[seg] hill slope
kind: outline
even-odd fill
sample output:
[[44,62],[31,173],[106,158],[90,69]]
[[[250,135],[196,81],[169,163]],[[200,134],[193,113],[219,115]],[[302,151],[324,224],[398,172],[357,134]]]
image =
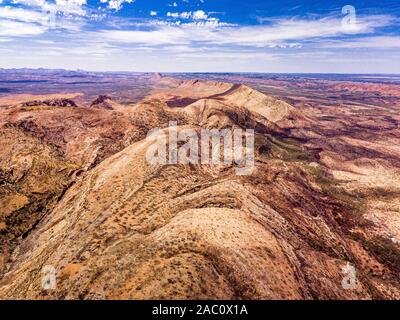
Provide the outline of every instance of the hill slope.
[[[309,299],[400,298],[398,272],[369,251],[361,240],[353,237],[350,231],[356,224],[358,208],[350,205],[353,199],[336,186],[337,182],[318,162],[318,158],[288,136],[280,125],[291,116],[303,121],[304,117],[292,107],[261,94],[247,87],[193,82],[180,83],[177,88],[154,95],[138,104],[114,110],[79,107],[67,112],[91,113],[103,130],[108,133],[122,127],[131,138],[125,147],[111,149],[95,163],[88,160],[78,165],[85,168],[61,194],[54,206],[43,214],[35,226],[20,241],[8,263],[0,284],[0,298],[67,299],[211,299]],[[169,121],[176,121],[178,132],[189,129],[199,132],[204,128],[255,128],[255,168],[250,175],[238,176],[233,165],[172,165],[150,164],[145,157],[152,142],[144,138],[146,130],[158,127],[166,132]],[[57,288],[47,291],[41,287],[42,267],[51,265],[57,271]],[[357,282],[351,291],[342,287],[343,269],[349,262],[357,271]],[[97,138],[97,130],[77,127],[83,138],[90,131],[90,140],[79,139],[73,134],[63,135],[67,145],[71,136],[77,144]],[[175,99],[189,99],[196,100],[179,107],[172,107],[167,103]],[[51,145],[67,158],[74,158],[63,145]],[[46,115],[32,114],[34,121],[43,123],[48,111]],[[104,118],[112,115],[114,125],[104,126]],[[22,118],[19,110],[9,121]],[[51,143],[45,132],[40,141]],[[185,97],[182,90],[195,93]],[[39,131],[31,129],[29,134],[35,136]],[[207,86],[207,97],[200,96]],[[50,114],[61,116],[57,109]],[[89,152],[92,145],[84,144]],[[109,140],[118,142],[118,136]]]

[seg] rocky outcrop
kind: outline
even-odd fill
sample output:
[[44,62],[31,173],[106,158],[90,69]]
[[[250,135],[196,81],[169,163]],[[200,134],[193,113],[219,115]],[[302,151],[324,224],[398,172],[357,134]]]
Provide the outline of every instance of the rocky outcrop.
[[113,110],[114,109],[112,103],[112,101],[110,97],[106,95],[101,95],[90,104],[90,108],[98,108],[102,109]]
[[36,100],[25,102],[20,105],[23,107],[34,107],[41,106],[60,107],[78,107],[76,103],[73,100],[69,99],[51,99],[47,100]]
[[71,180],[72,173],[77,169],[76,165],[65,160],[58,152],[35,137],[15,126],[10,125],[0,129],[0,141],[1,145],[0,154],[0,222],[2,226],[0,233],[0,276],[3,271],[12,251],[16,248],[21,241],[36,225],[44,215],[52,209],[59,196],[67,187]]

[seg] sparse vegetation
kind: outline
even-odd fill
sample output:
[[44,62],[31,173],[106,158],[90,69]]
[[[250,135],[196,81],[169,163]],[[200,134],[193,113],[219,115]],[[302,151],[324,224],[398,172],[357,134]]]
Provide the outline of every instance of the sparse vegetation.
[[[0,217],[0,257],[13,255],[13,263],[7,266],[8,290],[0,290],[0,298],[103,299],[181,298],[254,299],[369,299],[373,290],[381,292],[378,297],[389,298],[400,295],[398,285],[386,280],[399,272],[399,246],[384,237],[370,235],[362,216],[367,200],[378,198],[389,201],[398,199],[396,192],[388,193],[385,184],[360,187],[359,177],[369,184],[368,168],[395,168],[397,155],[383,156],[394,150],[386,139],[395,139],[397,132],[391,132],[389,137],[373,132],[375,140],[368,136],[373,120],[367,119],[362,133],[346,119],[350,113],[360,119],[363,115],[348,108],[345,113],[338,102],[331,100],[342,96],[328,90],[333,87],[326,81],[316,97],[308,91],[305,97],[301,91],[308,86],[306,80],[285,100],[305,107],[297,109],[250,87],[225,83],[158,78],[168,82],[136,105],[130,103],[145,92],[135,95],[131,89],[124,95],[111,85],[113,94],[94,92],[73,101],[57,98],[38,97],[22,106],[20,102],[2,109],[1,120],[6,124],[0,131],[0,202],[2,209],[8,208],[7,217]],[[236,176],[232,166],[207,165],[169,165],[149,164],[146,158],[148,129],[167,127],[170,121],[177,121],[178,126],[195,130],[238,127],[255,129],[255,169],[250,175]],[[47,263],[54,264],[60,276],[57,289],[50,292],[41,291],[34,275]],[[360,289],[343,291],[339,284],[343,275],[340,268],[348,262],[358,264]],[[360,233],[363,237],[352,237],[352,231]],[[371,152],[375,144],[380,152]],[[277,85],[277,96],[283,93]],[[15,194],[24,195],[19,200]]]
[[24,111],[39,111],[50,110],[58,108],[59,107],[53,106],[49,106],[41,105],[43,106],[38,105],[40,106],[34,106],[22,107],[21,110]]
[[372,238],[368,238],[358,235],[354,235],[355,239],[360,240],[365,248],[375,256],[383,264],[387,266],[398,276],[400,271],[400,249],[399,245],[395,243],[390,239],[378,236],[373,236]]

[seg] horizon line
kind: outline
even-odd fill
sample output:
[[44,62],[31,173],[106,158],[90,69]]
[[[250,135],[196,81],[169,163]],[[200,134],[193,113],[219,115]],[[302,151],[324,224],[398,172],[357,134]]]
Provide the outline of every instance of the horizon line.
[[290,74],[299,75],[303,74],[310,75],[385,75],[400,76],[400,73],[388,73],[366,72],[349,73],[337,72],[271,72],[249,71],[136,71],[118,70],[106,71],[98,70],[76,69],[54,68],[39,67],[35,68],[26,67],[12,68],[6,68],[0,67],[0,70],[4,70],[8,71],[15,70],[33,70],[37,71],[42,70],[58,71],[81,72],[104,73],[131,73],[150,74],[154,73],[169,74]]

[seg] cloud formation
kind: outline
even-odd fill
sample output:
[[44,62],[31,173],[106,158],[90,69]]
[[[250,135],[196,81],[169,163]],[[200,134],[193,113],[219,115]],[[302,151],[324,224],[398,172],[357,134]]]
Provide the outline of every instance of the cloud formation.
[[194,23],[162,24],[154,28],[143,30],[113,30],[99,31],[100,35],[106,39],[112,41],[135,44],[157,45],[162,44],[186,44],[207,43],[215,45],[228,45],[262,47],[274,47],[295,42],[348,35],[373,33],[378,28],[389,25],[394,18],[390,16],[380,16],[372,16],[360,17],[356,26],[350,30],[342,27],[341,19],[333,17],[316,19],[275,19],[271,24],[267,25],[240,26],[219,24],[217,20],[208,21],[211,23]]
[[188,11],[180,12],[169,12],[167,13],[167,17],[177,18],[184,19],[203,20],[207,20],[208,18],[208,14],[202,10],[198,10],[196,11],[192,11],[186,12]]
[[124,3],[132,3],[136,1],[134,0],[100,0],[102,4],[103,3],[107,3],[108,4],[108,8],[113,9],[116,11],[118,11],[122,9]]
[[12,0],[13,4],[23,5],[28,8],[39,10],[43,12],[57,12],[65,14],[78,15],[83,16],[87,13],[83,7],[86,3],[86,0],[55,0],[54,2],[43,0]]
[[[211,11],[200,0],[195,3],[165,1],[164,7],[155,7],[153,2],[139,10],[139,3],[134,0],[98,0],[94,7],[93,1],[81,0],[0,0],[0,53],[0,60],[10,63],[26,53],[26,57],[22,62],[31,59],[29,55],[38,55],[37,62],[42,61],[41,57],[52,56],[76,63],[87,56],[85,63],[89,65],[96,62],[100,65],[116,66],[126,60],[135,59],[142,62],[137,65],[131,64],[131,68],[158,65],[162,63],[196,68],[201,72],[201,66],[210,66],[214,69],[225,70],[221,67],[231,60],[236,62],[235,68],[245,68],[257,63],[267,65],[273,61],[281,65],[291,65],[295,68],[305,62],[325,61],[326,65],[332,62],[360,59],[370,59],[374,52],[379,51],[379,58],[389,61],[400,47],[400,35],[392,30],[400,22],[397,16],[389,14],[374,14],[357,15],[356,23],[350,28],[345,28],[342,22],[343,16],[340,10],[326,15],[307,14],[291,17],[273,16],[261,18],[255,14],[244,23],[231,19],[227,13],[220,10]],[[143,16],[133,16],[132,12],[141,12]],[[127,10],[130,3],[135,10]],[[357,55],[352,54],[356,49]]]

